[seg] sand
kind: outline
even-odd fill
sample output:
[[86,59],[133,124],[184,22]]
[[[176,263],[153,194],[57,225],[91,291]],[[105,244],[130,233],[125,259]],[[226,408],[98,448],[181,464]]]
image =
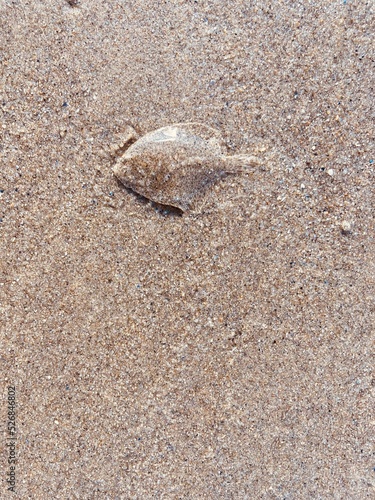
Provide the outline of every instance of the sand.
[[[0,281],[1,330],[1,498],[64,499],[262,499],[375,498],[374,423],[374,120],[374,4],[369,1],[299,2],[131,1],[0,1],[1,82]],[[140,135],[173,123],[194,121],[220,130],[230,154],[255,154],[263,160],[260,167],[216,183],[187,214],[166,213],[125,189],[111,173],[116,149],[131,125]]]

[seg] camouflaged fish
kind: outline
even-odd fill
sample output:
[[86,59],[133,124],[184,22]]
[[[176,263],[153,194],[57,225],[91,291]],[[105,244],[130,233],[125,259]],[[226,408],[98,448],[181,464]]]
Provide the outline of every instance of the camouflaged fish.
[[259,161],[256,157],[247,155],[228,155],[223,139],[218,131],[208,126],[198,123],[180,123],[164,127],[148,133],[134,142],[137,136],[132,128],[122,149],[131,144],[116,162],[113,169],[115,176],[128,188],[156,203],[174,207],[186,212],[190,209],[195,198],[203,194],[206,189],[221,178],[228,174],[241,172],[248,166],[259,165]]

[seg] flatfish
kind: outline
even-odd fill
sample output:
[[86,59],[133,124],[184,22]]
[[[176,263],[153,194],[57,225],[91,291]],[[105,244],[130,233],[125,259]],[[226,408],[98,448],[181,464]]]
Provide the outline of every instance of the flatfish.
[[123,185],[137,193],[158,204],[174,207],[184,212],[190,209],[195,199],[203,194],[211,186],[220,179],[231,173],[239,173],[250,166],[259,165],[259,161],[256,157],[249,155],[228,155],[225,144],[219,131],[203,124],[191,122],[170,125],[148,133],[134,142],[136,134],[129,134],[128,139],[129,146],[121,156],[117,160],[113,168],[113,172]]

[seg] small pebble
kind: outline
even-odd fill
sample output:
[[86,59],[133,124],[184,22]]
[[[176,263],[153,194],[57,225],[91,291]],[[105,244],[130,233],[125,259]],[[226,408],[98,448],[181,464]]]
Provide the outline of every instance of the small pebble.
[[351,233],[350,232],[352,228],[351,223],[349,221],[343,220],[341,224],[341,231],[345,234]]

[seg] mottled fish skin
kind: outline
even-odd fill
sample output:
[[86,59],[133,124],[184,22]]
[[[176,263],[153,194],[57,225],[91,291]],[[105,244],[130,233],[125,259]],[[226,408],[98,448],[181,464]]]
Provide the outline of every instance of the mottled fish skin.
[[219,132],[205,125],[197,123],[182,123],[169,126],[150,132],[133,143],[117,161],[113,169],[115,175],[125,186],[156,203],[175,207],[183,211],[188,211],[191,207],[194,199],[201,194],[210,186],[229,173],[239,173],[244,167],[258,163],[257,158],[246,155],[227,156],[225,145]]

